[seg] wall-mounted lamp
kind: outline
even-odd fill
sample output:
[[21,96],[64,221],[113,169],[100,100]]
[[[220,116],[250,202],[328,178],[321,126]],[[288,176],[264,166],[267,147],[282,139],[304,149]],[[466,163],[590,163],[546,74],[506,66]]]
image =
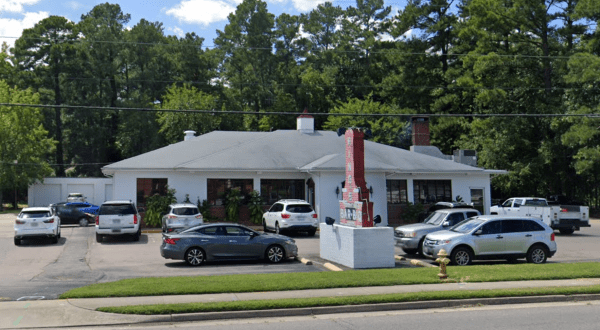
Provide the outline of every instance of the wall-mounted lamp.
[[372,186],[369,187],[369,191],[372,197],[373,194],[373,190]]
[[336,186],[335,193],[336,193],[336,197],[338,197],[340,192],[339,186]]

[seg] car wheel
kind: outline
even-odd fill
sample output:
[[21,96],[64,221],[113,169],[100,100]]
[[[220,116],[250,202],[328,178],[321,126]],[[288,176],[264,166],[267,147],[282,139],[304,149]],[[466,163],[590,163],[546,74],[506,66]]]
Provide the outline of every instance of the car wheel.
[[424,256],[423,252],[424,238],[423,239],[422,238],[418,244],[417,254],[421,256]]
[[139,241],[140,239],[141,234],[138,230],[138,232],[132,236],[132,240],[135,241]]
[[543,246],[539,245],[534,245],[528,250],[527,255],[527,260],[529,263],[540,264],[545,263],[547,259],[548,253],[547,249]]
[[97,233],[96,234],[96,242],[100,243],[101,241],[102,243],[103,237],[103,236]]
[[61,238],[61,234],[60,225],[58,228],[57,238],[60,239]]
[[59,239],[58,235],[56,235],[51,238],[51,242],[54,244],[57,244]]
[[21,245],[21,239],[14,238],[14,245],[18,246]]
[[278,245],[272,245],[267,249],[266,256],[269,262],[274,263],[278,263],[284,259],[285,255],[284,251],[282,247]]
[[275,232],[276,234],[280,234],[281,232],[278,222],[277,224],[276,222],[275,227]]
[[316,229],[312,229],[308,231],[308,236],[312,236],[311,237],[315,235],[316,231]]
[[574,233],[574,229],[572,228],[563,228],[559,229],[559,232],[564,235],[569,235]]
[[461,247],[454,249],[451,254],[451,260],[452,264],[460,266],[470,265],[472,262],[473,256],[470,250],[466,248]]
[[82,217],[83,218],[80,218],[78,222],[79,222],[79,226],[82,227],[86,227],[88,225],[88,221],[87,219]]
[[205,258],[203,250],[199,248],[195,247],[193,247],[188,250],[185,254],[185,260],[188,265],[193,266],[199,266],[203,263]]
[[267,233],[268,231],[265,219],[263,219],[263,232]]

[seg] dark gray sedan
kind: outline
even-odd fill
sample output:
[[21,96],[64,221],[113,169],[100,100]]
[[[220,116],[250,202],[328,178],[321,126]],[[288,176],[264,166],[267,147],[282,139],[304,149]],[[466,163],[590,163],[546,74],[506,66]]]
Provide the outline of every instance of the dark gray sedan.
[[206,224],[193,227],[180,232],[163,234],[163,241],[160,248],[161,256],[167,259],[185,260],[190,266],[200,266],[204,261],[223,260],[265,259],[272,263],[277,263],[287,258],[297,257],[297,247],[294,240],[286,236],[274,234],[260,233],[242,225],[221,223],[219,224]]

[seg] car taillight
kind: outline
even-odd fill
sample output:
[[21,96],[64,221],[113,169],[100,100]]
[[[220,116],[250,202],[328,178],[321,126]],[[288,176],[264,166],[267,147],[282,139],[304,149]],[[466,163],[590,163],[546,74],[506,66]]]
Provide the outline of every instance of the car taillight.
[[167,218],[170,219],[176,219],[177,217],[173,215],[168,215]]
[[312,216],[312,218],[317,219],[318,215],[315,213],[313,213]]
[[202,214],[199,214],[194,217],[197,219],[198,219],[202,220],[203,218]]
[[560,208],[561,212],[567,212],[569,211],[565,208],[561,208],[561,210]]
[[98,214],[95,218],[95,224],[98,225],[99,225],[99,218]]
[[138,219],[137,215],[134,215],[133,222],[135,224],[139,223],[138,222]]
[[179,238],[168,238],[163,241],[167,244],[173,245],[176,245],[176,242],[180,240]]
[[21,220],[17,220],[19,219],[15,220],[15,223],[18,224],[25,224],[25,221]]
[[45,223],[54,223],[54,219],[51,219],[47,220],[42,221]]
[[555,235],[556,234],[552,233],[550,239],[552,240],[550,241],[555,241]]
[[282,213],[281,216],[283,219],[287,219],[291,217],[291,215],[286,213]]

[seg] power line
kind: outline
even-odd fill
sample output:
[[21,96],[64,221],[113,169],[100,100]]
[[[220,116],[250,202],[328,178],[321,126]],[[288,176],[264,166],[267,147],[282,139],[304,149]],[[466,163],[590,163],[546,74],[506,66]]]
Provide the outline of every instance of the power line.
[[499,117],[571,117],[600,118],[600,114],[589,113],[587,114],[554,114],[550,113],[530,114],[526,113],[506,114],[495,113],[481,114],[443,114],[427,113],[397,114],[393,113],[373,114],[347,113],[311,113],[289,112],[272,112],[250,111],[222,110],[218,110],[212,109],[208,110],[192,109],[188,110],[176,109],[135,108],[115,107],[86,106],[58,105],[23,104],[19,103],[0,103],[0,106],[31,107],[34,108],[58,108],[78,110],[115,111],[159,112],[182,113],[190,113],[219,115],[224,114],[247,115],[273,115],[296,116],[300,115],[323,116],[360,117],[455,117],[476,118]]

